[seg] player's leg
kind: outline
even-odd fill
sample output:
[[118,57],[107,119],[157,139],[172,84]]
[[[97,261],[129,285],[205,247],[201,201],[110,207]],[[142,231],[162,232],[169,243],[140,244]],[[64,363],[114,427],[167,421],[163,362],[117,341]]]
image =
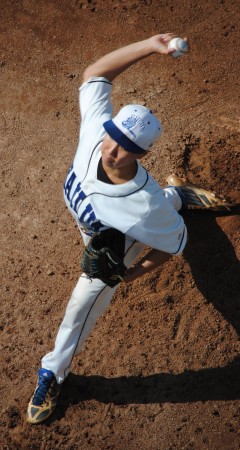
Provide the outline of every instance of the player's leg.
[[[95,325],[96,321],[103,313],[109,305],[113,295],[117,287],[111,288],[98,279],[90,280],[82,273],[73,292],[67,307],[65,315],[60,327],[56,338],[54,350],[43,357],[42,362],[42,368],[39,373],[38,385],[28,407],[27,420],[32,423],[39,423],[47,419],[52,413],[57,403],[57,399],[60,389],[61,384],[66,377],[70,370],[73,357],[79,354],[83,344]],[[124,264],[128,267],[138,258],[144,247],[142,244],[126,239],[125,254]]]
[[[59,329],[55,344],[54,351],[43,357],[42,362],[42,367],[49,369],[54,373],[58,383],[61,383],[66,377],[70,370],[71,363],[74,356],[78,355],[86,339],[94,327],[97,320],[104,312],[110,304],[113,295],[117,287],[111,288],[98,279],[94,279],[90,280],[85,274],[82,274],[73,292],[67,307],[64,319]],[[135,261],[144,248],[143,244],[127,239],[126,242],[124,264],[128,267]]]
[[82,274],[79,279],[74,289],[69,302],[67,306],[64,318],[61,324],[56,338],[54,350],[43,357],[42,362],[42,367],[46,368],[54,373],[58,383],[62,383],[68,374],[70,370],[72,360],[79,352],[84,342],[94,327],[97,319],[101,316],[108,306],[117,287],[113,288],[108,287],[101,280],[95,279],[90,280],[85,274]]
[[[82,273],[74,289],[66,309],[65,315],[58,331],[53,351],[45,355],[42,360],[42,367],[38,373],[38,381],[36,389],[33,396],[30,401],[27,412],[27,421],[31,423],[39,423],[47,419],[52,413],[57,403],[57,397],[62,383],[70,371],[71,363],[74,356],[78,354],[85,340],[93,328],[98,317],[102,314],[109,304],[116,288],[111,289],[98,279],[90,280]],[[55,385],[54,393],[51,389],[51,382]]]

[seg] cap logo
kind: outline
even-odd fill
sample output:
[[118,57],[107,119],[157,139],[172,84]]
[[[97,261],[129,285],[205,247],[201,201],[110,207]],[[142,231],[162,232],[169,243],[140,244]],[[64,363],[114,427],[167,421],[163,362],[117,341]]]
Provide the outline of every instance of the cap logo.
[[145,127],[144,124],[143,120],[138,116],[134,115],[131,116],[127,118],[128,119],[122,122],[122,126],[128,130],[133,136],[136,140],[136,135],[132,129],[132,128],[136,127],[137,124],[138,126],[138,132],[142,133]]

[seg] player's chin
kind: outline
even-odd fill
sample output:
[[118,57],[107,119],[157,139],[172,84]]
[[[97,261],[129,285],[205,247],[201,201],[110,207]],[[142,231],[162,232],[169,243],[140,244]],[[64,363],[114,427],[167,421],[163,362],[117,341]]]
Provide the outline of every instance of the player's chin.
[[103,165],[108,167],[113,168],[115,167],[115,162],[114,160],[110,158],[106,158],[102,157],[102,159]]

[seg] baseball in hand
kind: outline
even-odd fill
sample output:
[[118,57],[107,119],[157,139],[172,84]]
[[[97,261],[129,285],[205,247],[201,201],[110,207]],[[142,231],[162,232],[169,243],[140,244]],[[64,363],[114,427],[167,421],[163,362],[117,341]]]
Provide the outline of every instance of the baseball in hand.
[[175,51],[170,54],[174,57],[178,57],[184,55],[188,50],[188,45],[187,41],[179,37],[176,37],[171,40],[168,45],[168,49],[175,50]]

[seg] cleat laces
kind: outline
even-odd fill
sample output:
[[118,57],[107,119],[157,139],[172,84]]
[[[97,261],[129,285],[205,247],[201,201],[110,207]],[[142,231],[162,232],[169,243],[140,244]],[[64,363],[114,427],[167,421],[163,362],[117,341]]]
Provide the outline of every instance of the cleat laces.
[[43,373],[39,373],[38,385],[33,397],[32,404],[36,406],[38,406],[42,405],[45,401],[47,395],[49,391],[49,388],[53,379],[53,376],[49,376],[45,370],[45,377]]

